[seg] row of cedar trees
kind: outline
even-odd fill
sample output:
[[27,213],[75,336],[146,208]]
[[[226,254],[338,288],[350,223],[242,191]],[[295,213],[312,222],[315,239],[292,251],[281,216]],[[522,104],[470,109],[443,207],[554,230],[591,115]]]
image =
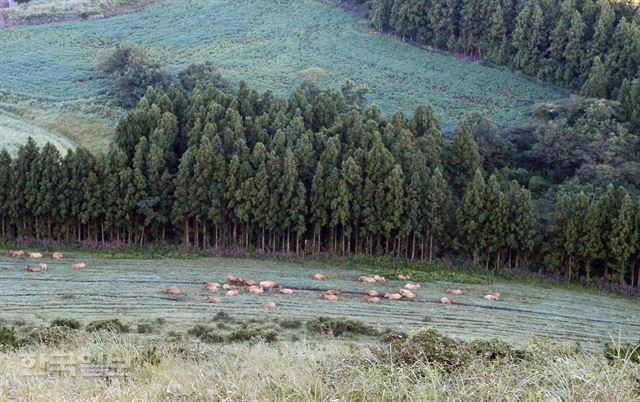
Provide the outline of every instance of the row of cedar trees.
[[339,90],[319,90],[311,86],[298,88],[287,101],[268,91],[261,95],[243,83],[234,94],[197,86],[190,94],[175,86],[166,91],[151,88],[138,104],[118,125],[116,139],[106,154],[95,156],[80,148],[63,156],[50,143],[40,148],[31,140],[12,159],[6,151],[0,154],[0,214],[4,238],[20,236],[77,241],[116,241],[132,243],[175,242],[199,248],[244,247],[295,254],[326,252],[337,254],[362,253],[426,259],[455,255],[493,269],[516,266],[525,259],[527,265],[543,263],[570,276],[582,269],[593,278],[615,273],[620,280],[631,279],[639,250],[637,238],[640,215],[625,191],[611,189],[600,199],[577,195],[580,201],[562,197],[549,230],[542,229],[528,189],[483,172],[481,158],[468,121],[461,123],[452,141],[446,144],[430,107],[418,107],[411,118],[399,113],[387,120],[375,106],[362,109],[363,91],[348,82]]
[[579,90],[586,96],[619,100],[636,129],[640,127],[640,15],[637,2],[603,0],[368,0],[369,17],[374,27],[383,31],[389,31],[425,45],[473,56],[518,70],[569,89]]

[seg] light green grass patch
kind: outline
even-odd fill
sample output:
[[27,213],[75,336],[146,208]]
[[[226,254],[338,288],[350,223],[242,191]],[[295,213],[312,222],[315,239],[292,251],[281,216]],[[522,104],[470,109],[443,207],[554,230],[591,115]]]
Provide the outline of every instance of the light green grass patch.
[[63,136],[51,131],[41,128],[15,116],[4,112],[0,111],[0,146],[8,150],[10,154],[15,156],[20,145],[26,143],[28,138],[32,137],[38,144],[42,145],[49,142],[56,146],[62,152],[74,148],[73,143]]

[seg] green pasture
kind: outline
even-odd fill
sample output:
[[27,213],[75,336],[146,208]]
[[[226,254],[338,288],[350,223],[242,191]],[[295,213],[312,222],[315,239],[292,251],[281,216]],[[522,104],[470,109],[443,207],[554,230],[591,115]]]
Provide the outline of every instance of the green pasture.
[[[187,328],[198,322],[207,322],[220,310],[241,319],[264,318],[266,314],[278,319],[293,318],[305,320],[321,316],[328,316],[361,320],[383,330],[387,328],[406,331],[430,325],[449,335],[465,338],[498,338],[522,344],[533,338],[551,338],[570,343],[578,342],[588,348],[599,348],[601,343],[612,338],[636,339],[640,325],[640,305],[637,300],[590,293],[510,283],[474,285],[424,281],[415,301],[383,301],[377,305],[365,303],[362,292],[366,287],[388,293],[405,284],[390,277],[385,284],[365,285],[356,281],[362,273],[374,274],[357,267],[333,267],[317,262],[295,263],[246,259],[204,258],[192,260],[106,260],[72,256],[63,262],[44,259],[51,266],[48,272],[31,274],[26,270],[29,260],[0,257],[0,318],[47,323],[53,319],[62,317],[79,319],[86,324],[92,320],[117,318],[126,323],[162,318]],[[224,282],[228,274],[236,274],[248,279],[278,281],[284,286],[295,289],[296,294],[290,297],[278,294],[251,295],[244,290],[239,297],[228,297],[222,292],[216,295],[225,301],[222,305],[206,304],[206,297],[214,294],[203,291],[202,286],[206,281]],[[446,288],[454,286],[463,289],[466,294],[455,297],[458,303],[451,306],[439,304],[440,297],[447,295]],[[322,290],[340,289],[345,292],[337,303],[322,300]],[[185,294],[177,300],[167,297],[164,292],[167,287],[179,287]],[[499,292],[504,300],[496,302],[485,301],[482,296],[489,292]],[[276,311],[266,312],[261,308],[262,301],[274,301],[278,305]],[[72,272],[70,264],[79,261],[86,261],[89,268]],[[332,280],[322,282],[313,280],[312,275],[319,272],[329,274]]]
[[[466,61],[453,56],[416,48],[392,38],[359,29],[359,16],[318,0],[172,0],[162,1],[139,12],[93,21],[74,21],[51,24],[22,26],[0,30],[0,93],[23,97],[54,105],[95,98],[108,92],[110,84],[96,69],[97,60],[120,43],[131,42],[144,47],[171,72],[176,72],[192,63],[212,61],[219,65],[224,75],[233,81],[246,80],[260,89],[271,88],[284,95],[303,82],[306,72],[320,73],[319,84],[335,86],[350,78],[369,87],[368,101],[379,105],[388,115],[398,110],[409,113],[419,104],[432,104],[445,129],[452,129],[461,118],[473,111],[485,112],[499,124],[511,124],[525,117],[535,103],[556,99],[562,95],[556,89],[519,74]],[[103,127],[114,128],[112,123],[103,121]],[[92,118],[91,111],[83,111],[83,115]],[[79,121],[77,129],[87,131]],[[62,117],[70,111],[61,110]],[[85,145],[80,137],[76,142]]]

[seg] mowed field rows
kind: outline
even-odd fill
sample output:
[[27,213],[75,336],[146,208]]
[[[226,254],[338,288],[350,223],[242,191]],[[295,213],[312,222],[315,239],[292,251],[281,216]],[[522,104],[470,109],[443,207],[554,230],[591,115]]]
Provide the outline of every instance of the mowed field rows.
[[192,63],[211,61],[219,65],[224,75],[234,82],[245,80],[263,90],[270,88],[285,96],[302,83],[307,72],[323,72],[318,84],[338,87],[348,77],[369,87],[368,101],[379,105],[388,116],[396,111],[412,112],[417,105],[432,104],[444,127],[450,130],[471,111],[485,112],[499,124],[511,124],[526,115],[534,104],[559,98],[560,94],[556,89],[518,74],[430,51],[420,50],[392,38],[358,29],[360,16],[316,0],[173,0],[162,1],[139,12],[95,21],[78,21],[0,29],[0,92],[51,103],[81,100],[88,102],[108,92],[110,84],[96,69],[97,61],[120,43],[134,43],[144,48],[171,72],[177,72]]
[[[445,283],[422,283],[416,301],[383,301],[377,305],[365,303],[361,292],[366,288],[390,293],[406,283],[391,278],[384,284],[367,285],[357,282],[359,275],[375,273],[354,267],[343,268],[330,267],[317,262],[293,263],[244,259],[206,258],[191,260],[98,260],[75,258],[60,262],[44,260],[50,264],[49,272],[29,274],[26,269],[29,261],[1,257],[0,264],[0,318],[44,322],[61,317],[75,318],[84,321],[117,317],[126,322],[163,317],[184,327],[208,320],[220,311],[244,318],[261,317],[269,313],[275,317],[308,319],[320,316],[329,316],[359,319],[383,329],[409,330],[431,325],[448,334],[465,338],[500,338],[521,344],[535,337],[547,337],[595,348],[601,343],[612,338],[635,339],[640,329],[640,305],[637,300],[580,292],[507,283],[487,285],[465,285]],[[205,281],[224,282],[228,274],[235,274],[247,279],[274,280],[297,291],[292,297],[276,294],[252,295],[244,290],[239,297],[227,297],[221,291],[219,295],[225,302],[220,305],[206,304],[206,297],[213,294],[202,290]],[[442,305],[439,301],[449,286],[461,287],[466,294],[456,297],[458,303],[452,306]],[[336,303],[322,300],[322,290],[340,289],[345,292]],[[185,295],[177,300],[166,296],[164,290],[169,287],[179,287]],[[481,297],[490,292],[500,292],[503,300],[495,302],[485,300]],[[277,310],[266,313],[261,307],[262,301],[276,301]],[[89,268],[73,272],[69,266],[75,261],[86,261]],[[313,273],[329,273],[331,280],[320,282],[312,279]]]

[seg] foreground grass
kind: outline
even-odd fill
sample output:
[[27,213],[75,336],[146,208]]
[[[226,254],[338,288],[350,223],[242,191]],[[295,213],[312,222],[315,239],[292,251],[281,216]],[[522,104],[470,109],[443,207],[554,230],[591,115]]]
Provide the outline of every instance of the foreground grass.
[[[449,370],[435,363],[423,359],[409,365],[388,358],[386,344],[346,342],[330,338],[306,338],[296,342],[266,343],[262,341],[209,345],[190,340],[166,341],[150,341],[143,337],[100,333],[80,334],[58,345],[37,344],[0,353],[0,399],[37,400],[216,400],[238,401],[247,400],[309,401],[474,400],[520,400],[629,401],[639,398],[640,365],[624,359],[608,362],[601,354],[563,348],[553,344],[532,344],[526,350],[530,358],[522,359],[476,357],[460,368]],[[51,356],[55,354],[82,355],[89,359],[104,355],[123,362],[127,370],[124,378],[91,378],[47,372],[37,377],[24,368],[21,359],[28,355]]]

